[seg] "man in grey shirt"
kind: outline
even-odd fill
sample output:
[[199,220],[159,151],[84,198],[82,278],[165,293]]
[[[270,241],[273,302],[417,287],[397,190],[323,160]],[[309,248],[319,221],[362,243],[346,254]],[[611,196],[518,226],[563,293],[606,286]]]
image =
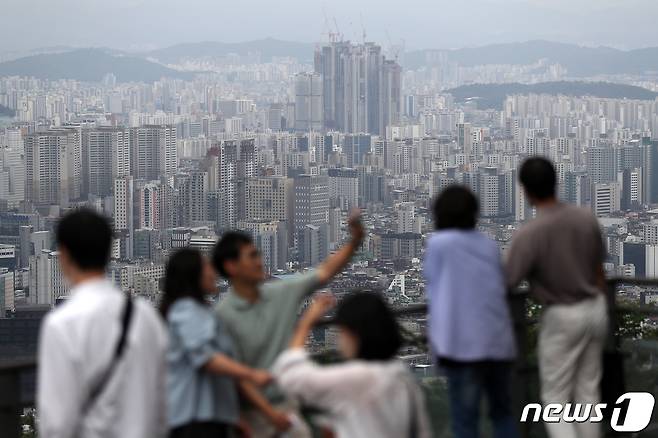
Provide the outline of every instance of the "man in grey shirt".
[[[544,307],[540,325],[538,352],[541,384],[541,397],[544,404],[588,403],[595,404],[600,401],[599,386],[602,374],[602,353],[607,331],[608,323],[605,295],[605,279],[602,265],[605,253],[598,222],[590,211],[561,203],[555,197],[556,173],[552,163],[544,158],[534,157],[526,160],[521,166],[519,177],[528,201],[537,208],[537,217],[519,230],[514,237],[507,261],[508,286],[515,287],[524,279],[530,282],[532,293]],[[592,438],[600,436],[599,424],[595,423],[562,422],[545,424],[550,438]]]
[[[359,216],[355,214],[349,220],[351,239],[315,269],[285,280],[265,281],[265,273],[261,256],[249,236],[239,232],[227,232],[218,243],[213,252],[213,264],[218,272],[230,281],[231,287],[227,297],[218,305],[217,312],[224,325],[233,339],[236,352],[236,359],[252,367],[263,369],[270,368],[279,354],[286,349],[295,328],[300,305],[302,300],[327,283],[344,268],[360,246],[364,233]],[[293,425],[290,414],[295,410],[275,386],[267,388],[263,395],[251,384],[242,382],[241,390],[253,407],[244,414],[253,431],[255,437],[269,438],[289,429]],[[306,436],[304,432],[294,436]]]

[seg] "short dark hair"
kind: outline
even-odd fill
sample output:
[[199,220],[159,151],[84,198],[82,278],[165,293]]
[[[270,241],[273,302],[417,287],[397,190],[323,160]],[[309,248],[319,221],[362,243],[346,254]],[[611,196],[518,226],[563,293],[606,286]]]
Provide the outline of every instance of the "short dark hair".
[[527,194],[540,200],[550,198],[555,196],[556,184],[557,178],[555,169],[552,163],[546,158],[534,156],[527,159],[522,163],[519,173],[519,179]]
[[66,250],[71,259],[79,269],[84,271],[101,270],[105,269],[109,261],[112,243],[112,230],[108,220],[96,212],[89,209],[79,209],[67,214],[59,221],[56,231],[56,237],[57,245]]
[[444,189],[435,200],[433,206],[433,212],[436,230],[453,229],[460,229],[467,230],[475,228],[479,209],[478,199],[469,188],[461,185],[451,185]]
[[240,251],[243,246],[253,244],[253,240],[249,234],[239,231],[231,231],[224,234],[214,248],[212,256],[212,264],[222,277],[229,278],[224,266],[227,261],[234,261],[238,259],[240,255]]
[[185,297],[189,297],[201,303],[205,303],[205,294],[202,287],[203,257],[199,251],[191,248],[184,248],[176,251],[170,258],[166,266],[163,290],[164,294],[160,305],[160,309],[163,316],[166,317],[170,307],[177,300]]
[[336,325],[344,327],[354,334],[359,339],[359,348],[357,354],[357,358],[365,360],[388,360],[394,357],[402,344],[402,338],[397,320],[384,300],[379,294],[372,292],[357,292],[348,296],[339,303],[334,320]]

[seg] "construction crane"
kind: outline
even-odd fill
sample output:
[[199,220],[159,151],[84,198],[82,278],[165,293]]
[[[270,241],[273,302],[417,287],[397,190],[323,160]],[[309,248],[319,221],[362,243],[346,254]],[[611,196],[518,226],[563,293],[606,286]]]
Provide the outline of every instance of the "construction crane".
[[329,42],[336,42],[339,40],[340,34],[338,30],[338,25],[334,16],[334,21],[336,32],[332,31],[332,26],[327,15],[324,5],[323,4],[322,11],[323,9],[325,32],[322,33],[322,35],[327,35]]
[[397,45],[393,43],[389,33],[387,29],[385,31],[389,46],[389,51],[392,55],[395,61],[395,62],[399,62],[399,58],[400,52],[404,52],[405,44],[405,40],[403,39],[401,40],[401,44]]
[[362,43],[364,43],[365,45],[366,39],[366,30],[364,24],[363,18],[363,14],[361,12],[360,14],[360,19],[362,31]]
[[336,41],[343,40],[342,35],[339,28],[338,23],[335,16],[334,15],[333,20],[335,27],[335,32],[336,30],[335,36],[337,39]]

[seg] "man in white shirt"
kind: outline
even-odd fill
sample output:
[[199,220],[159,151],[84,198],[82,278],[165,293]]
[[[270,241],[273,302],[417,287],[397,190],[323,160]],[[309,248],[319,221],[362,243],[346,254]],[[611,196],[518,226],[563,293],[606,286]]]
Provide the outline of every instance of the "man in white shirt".
[[[105,269],[109,259],[112,240],[112,232],[107,220],[90,210],[80,210],[63,217],[56,230],[61,270],[71,287],[71,298],[47,316],[42,324],[39,347],[37,404],[40,438],[133,438],[160,437],[166,434],[165,403],[165,354],[167,345],[166,330],[156,310],[144,300],[131,300],[105,278]],[[125,341],[121,349],[118,345],[123,337]]]

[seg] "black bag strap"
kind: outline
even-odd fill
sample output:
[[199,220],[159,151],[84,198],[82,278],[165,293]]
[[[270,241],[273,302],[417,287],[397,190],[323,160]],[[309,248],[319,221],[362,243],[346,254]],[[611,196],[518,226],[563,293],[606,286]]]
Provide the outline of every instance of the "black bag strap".
[[133,313],[134,309],[134,304],[130,294],[126,294],[125,302],[123,308],[121,318],[121,331],[115,347],[114,354],[110,363],[107,368],[90,393],[85,404],[82,406],[85,413],[94,405],[99,397],[104,391],[114,372],[125,350]]

